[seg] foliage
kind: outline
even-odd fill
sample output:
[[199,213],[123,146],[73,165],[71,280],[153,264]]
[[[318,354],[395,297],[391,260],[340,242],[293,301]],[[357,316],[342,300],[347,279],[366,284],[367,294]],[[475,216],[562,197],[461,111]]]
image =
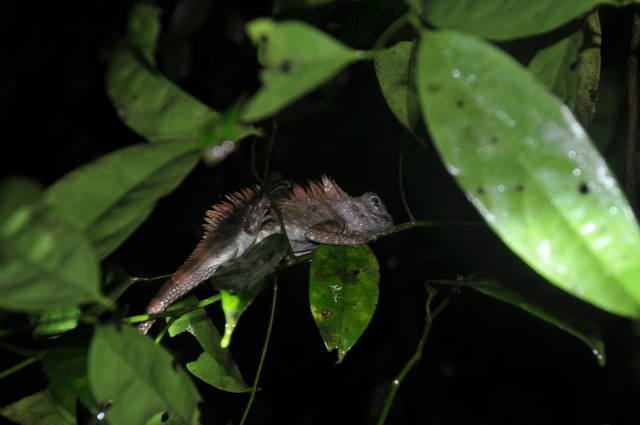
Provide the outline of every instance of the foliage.
[[[239,95],[224,111],[215,110],[162,73],[159,56],[177,30],[174,23],[164,29],[161,9],[142,2],[131,6],[126,36],[112,50],[106,76],[106,92],[121,123],[145,141],[123,146],[74,169],[46,188],[24,177],[7,177],[0,186],[0,307],[18,320],[28,315],[27,329],[33,332],[33,350],[14,346],[10,329],[1,333],[7,348],[28,358],[0,374],[6,377],[39,360],[48,385],[0,409],[1,415],[21,424],[77,424],[76,409],[115,425],[152,423],[201,424],[201,404],[208,390],[255,395],[264,352],[253,388],[245,383],[241,369],[229,349],[236,331],[256,320],[246,314],[275,274],[311,259],[308,281],[309,312],[328,351],[337,350],[338,364],[366,336],[379,301],[380,264],[369,246],[320,246],[312,256],[286,262],[286,242],[282,236],[270,238],[215,276],[207,290],[218,290],[221,307],[212,309],[214,319],[192,295],[170,310],[155,343],[129,326],[148,317],[126,317],[127,290],[149,280],[132,276],[110,263],[112,257],[149,218],[162,198],[177,190],[210,151],[218,164],[247,137],[262,138],[264,120],[295,113],[300,101],[330,87],[350,67],[363,66],[379,82],[380,96],[413,140],[431,139],[442,163],[471,204],[505,246],[545,280],[574,297],[608,313],[630,319],[640,319],[640,232],[630,199],[635,199],[635,152],[626,159],[631,165],[626,196],[603,154],[587,133],[597,114],[601,71],[599,12],[604,5],[632,8],[628,2],[587,0],[562,3],[484,0],[466,1],[425,0],[340,2],[330,1],[274,1],[273,16],[251,19],[246,26],[247,40],[255,46],[261,86],[250,96]],[[436,281],[454,287],[439,306],[438,314],[458,290],[470,288],[518,307],[586,343],[602,367],[605,363],[602,323],[590,316],[532,301],[524,287],[492,277]],[[371,5],[364,17],[372,42],[355,42],[365,35],[358,24],[335,11]],[[416,228],[432,223],[410,221],[378,237],[383,243],[399,232],[420,235]],[[401,377],[419,360],[433,320],[428,297],[426,327],[417,350]],[[389,392],[379,423],[386,421],[401,378]],[[182,341],[197,345],[195,359],[179,356]],[[321,24],[325,16],[342,18],[339,31]],[[514,44],[524,36],[541,43],[532,48]],[[224,335],[218,333],[216,313],[224,315]],[[419,281],[434,281],[428,270],[420,270]],[[263,168],[268,171],[273,133]],[[420,199],[430,196],[421,186]],[[253,89],[248,81],[242,92]]]

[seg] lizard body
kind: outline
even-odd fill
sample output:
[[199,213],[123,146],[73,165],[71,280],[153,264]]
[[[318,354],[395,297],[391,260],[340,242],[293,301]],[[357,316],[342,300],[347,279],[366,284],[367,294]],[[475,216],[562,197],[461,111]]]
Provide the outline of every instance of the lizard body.
[[[227,200],[215,205],[205,215],[204,237],[187,260],[163,285],[147,307],[146,312],[150,314],[162,312],[176,300],[213,275],[221,265],[236,260],[267,237],[276,233],[282,233],[283,226],[293,252],[297,256],[311,252],[320,244],[354,245],[367,242],[377,233],[391,227],[392,220],[380,198],[374,192],[368,192],[358,197],[351,197],[331,179],[325,176],[321,182],[310,182],[305,186],[296,184],[284,190],[282,184],[270,190],[262,190],[258,187],[239,191],[226,196]],[[138,328],[142,333],[147,333],[154,321],[141,322]]]

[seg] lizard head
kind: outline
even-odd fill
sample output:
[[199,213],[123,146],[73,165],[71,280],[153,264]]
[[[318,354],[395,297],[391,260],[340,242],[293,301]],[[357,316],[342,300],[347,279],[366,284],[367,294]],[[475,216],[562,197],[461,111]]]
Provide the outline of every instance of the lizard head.
[[380,197],[375,193],[369,191],[358,197],[352,198],[346,202],[343,208],[339,208],[339,213],[351,231],[361,234],[373,235],[389,228],[393,225],[393,221]]

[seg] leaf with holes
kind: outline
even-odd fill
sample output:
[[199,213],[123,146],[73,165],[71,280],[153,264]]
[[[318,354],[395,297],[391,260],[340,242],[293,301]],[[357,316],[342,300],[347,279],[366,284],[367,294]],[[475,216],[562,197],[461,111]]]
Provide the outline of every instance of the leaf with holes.
[[[235,393],[248,391],[252,389],[246,385],[236,364],[229,351],[221,346],[221,336],[204,309],[198,309],[179,317],[169,328],[169,334],[173,337],[183,332],[187,332],[194,336],[204,350],[195,361],[187,363],[186,367],[192,374],[207,383],[222,390]],[[197,300],[194,296],[190,296],[173,306],[176,308],[185,305],[195,304]]]
[[425,120],[443,162],[467,196],[492,228],[510,248],[546,279],[576,296],[613,313],[640,318],[640,287],[637,283],[640,269],[640,231],[628,203],[606,164],[570,111],[543,87],[531,73],[497,48],[477,38],[452,31],[422,33],[418,54],[417,85]]
[[176,417],[185,424],[194,425],[198,423],[198,404],[200,397],[194,384],[166,350],[153,342],[150,338],[139,333],[131,326],[123,326],[119,329],[113,325],[97,327],[89,348],[88,367],[89,385],[98,404],[109,403],[109,407],[106,411],[106,418],[109,423],[121,425],[137,425],[145,423],[159,412],[167,412],[170,417]]
[[578,25],[575,30],[562,39],[538,51],[529,64],[528,68],[555,94],[570,108],[580,123],[585,127],[589,126],[595,113],[598,96],[598,90],[600,75],[600,45],[601,39],[600,24],[598,15],[595,11],[587,17],[583,25]]
[[391,111],[402,124],[410,130],[414,129],[420,117],[419,102],[415,86],[415,53],[416,43],[404,41],[376,54],[375,63],[376,74],[384,97]]
[[177,187],[198,162],[199,150],[197,145],[179,142],[152,145],[148,144],[133,145],[110,153],[71,172],[59,180],[46,191],[45,198],[58,214],[77,228],[86,232],[99,258],[104,258],[115,249],[143,222],[153,209],[157,201]]
[[338,350],[338,362],[342,361],[347,353],[360,337],[370,322],[376,309],[378,298],[379,267],[376,257],[367,245],[344,246],[332,245],[320,245],[314,254],[311,264],[309,294],[311,312],[328,350]]
[[538,0],[531,2],[520,0],[458,0],[454,2],[447,0],[421,0],[421,13],[431,24],[444,29],[453,29],[463,31],[493,40],[506,40],[544,33],[559,27],[587,12],[599,4],[617,4],[615,0],[576,0],[559,2],[555,0]]
[[251,21],[246,28],[251,39],[259,48],[259,59],[264,68],[261,73],[262,87],[249,102],[243,111],[242,119],[249,122],[267,118],[313,89],[323,84],[344,67],[356,61],[365,58],[362,54],[343,45],[328,35],[302,22],[291,21],[277,22],[264,18]]

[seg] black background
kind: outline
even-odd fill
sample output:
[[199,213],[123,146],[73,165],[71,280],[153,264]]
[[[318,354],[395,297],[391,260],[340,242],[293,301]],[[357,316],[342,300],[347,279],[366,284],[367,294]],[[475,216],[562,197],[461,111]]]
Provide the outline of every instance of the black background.
[[[271,168],[298,182],[331,174],[347,192],[356,195],[370,189],[380,194],[397,223],[409,220],[401,202],[398,164],[403,151],[404,189],[413,213],[420,219],[447,222],[476,222],[475,226],[436,227],[397,233],[371,245],[381,264],[380,305],[368,329],[339,366],[334,353],[327,353],[308,309],[307,264],[281,272],[274,331],[250,424],[375,423],[390,382],[414,351],[424,324],[425,281],[482,272],[565,312],[598,321],[604,326],[608,363],[600,368],[586,344],[518,309],[467,289],[456,295],[435,322],[424,357],[402,384],[388,422],[395,424],[615,424],[638,423],[640,360],[637,330],[631,322],[610,315],[573,298],[537,277],[487,228],[444,169],[429,141],[423,146],[394,119],[382,97],[371,61],[351,66],[317,90],[260,125],[275,137]],[[27,3],[15,1],[0,5],[0,38],[2,57],[0,92],[3,174],[31,177],[46,186],[81,164],[143,139],[121,124],[105,94],[104,75],[110,52],[124,34],[130,2],[116,1]],[[271,3],[194,1],[203,22],[184,40],[165,30],[158,51],[163,70],[182,87],[219,111],[259,88],[255,50],[243,32],[244,24],[252,18],[271,15]],[[149,219],[106,261],[120,265],[133,275],[152,276],[170,273],[181,264],[199,239],[203,212],[223,194],[255,182],[250,171],[251,145],[255,143],[258,165],[263,164],[268,139],[241,141],[239,150],[215,168],[200,164],[174,193],[161,200]],[[369,1],[287,13],[280,16],[306,20],[355,48],[372,49],[377,37],[403,10],[402,2]],[[230,348],[247,382],[253,379],[267,325],[271,291],[266,289],[242,318]],[[624,80],[632,9],[602,11],[604,92]],[[198,384],[204,399],[203,424],[237,423],[248,396],[229,394]],[[0,382],[2,406],[46,387],[46,379],[36,364]],[[624,147],[624,88],[613,94],[619,129],[598,143],[616,170]],[[120,301],[130,314],[140,313],[159,283],[131,288]],[[501,45],[526,63],[536,43],[552,41],[554,35],[545,41],[535,37]],[[197,348],[189,336],[166,342],[181,362],[196,357]],[[168,28],[177,3],[164,1],[163,27]],[[37,348],[27,335],[17,335],[11,342]],[[200,297],[211,296],[212,289],[206,284],[195,292]],[[224,323],[216,305],[210,309],[218,325]],[[397,40],[413,38],[412,31],[398,33]],[[7,367],[20,359],[7,357]],[[3,316],[5,325],[17,319]]]

